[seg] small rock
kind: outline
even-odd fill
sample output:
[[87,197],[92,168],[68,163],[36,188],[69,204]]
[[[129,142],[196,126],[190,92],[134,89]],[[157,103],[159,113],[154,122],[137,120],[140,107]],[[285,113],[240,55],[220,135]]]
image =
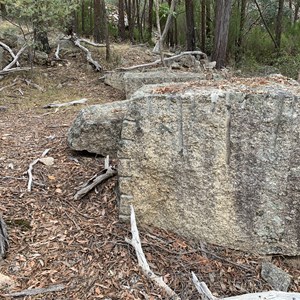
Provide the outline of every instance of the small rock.
[[0,111],[6,111],[7,109],[7,107],[5,106],[0,106]]
[[269,262],[263,262],[262,265],[261,275],[263,279],[267,281],[273,288],[274,290],[286,292],[291,282],[291,278],[290,275],[285,272],[284,271],[273,264]]
[[0,291],[1,289],[10,288],[14,286],[14,280],[8,276],[4,275],[5,274],[0,273]]

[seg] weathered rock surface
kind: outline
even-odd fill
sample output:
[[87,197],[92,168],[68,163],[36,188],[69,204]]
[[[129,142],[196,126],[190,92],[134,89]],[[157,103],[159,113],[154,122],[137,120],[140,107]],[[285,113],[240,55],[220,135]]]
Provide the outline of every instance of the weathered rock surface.
[[263,279],[267,281],[272,287],[274,290],[287,292],[290,284],[291,282],[291,276],[273,264],[268,262],[263,262],[262,267],[261,274]]
[[126,219],[129,215],[129,204],[133,204],[139,221],[177,232],[187,237],[233,248],[262,253],[282,253],[288,255],[300,254],[300,104],[300,87],[294,82],[281,83],[285,80],[277,77],[266,79],[237,79],[216,83],[183,84],[155,86],[145,86],[135,94],[123,122],[119,156],[120,217]]
[[161,69],[160,71],[134,72],[124,72],[126,73],[118,72],[110,73],[105,76],[105,83],[111,86],[120,90],[125,90],[126,98],[130,98],[131,95],[141,87],[148,84],[172,83],[181,82],[187,82],[205,79],[205,73],[197,73],[177,71],[173,71],[169,69]]
[[67,140],[70,147],[74,150],[81,151],[85,150],[92,153],[96,153],[104,156],[109,155],[112,157],[116,157],[122,125],[122,121],[127,109],[128,101],[122,101],[120,102],[115,102],[102,105],[95,105],[81,110],[69,131]]

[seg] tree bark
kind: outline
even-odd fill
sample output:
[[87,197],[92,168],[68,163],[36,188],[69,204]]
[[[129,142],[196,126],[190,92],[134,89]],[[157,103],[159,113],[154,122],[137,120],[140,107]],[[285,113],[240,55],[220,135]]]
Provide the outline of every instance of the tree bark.
[[153,0],[149,0],[149,5],[148,10],[149,8],[148,15],[148,27],[147,29],[150,40],[152,36],[153,22]]
[[106,31],[106,27],[105,0],[94,0],[94,41],[97,43],[101,43],[105,41]]
[[275,26],[275,39],[276,43],[275,45],[278,51],[280,51],[281,44],[282,26],[283,20],[283,16],[284,0],[279,0],[278,5],[278,9]]
[[214,47],[212,56],[212,60],[216,60],[216,68],[219,69],[226,66],[227,45],[228,41],[229,25],[231,9],[231,0],[216,0],[216,11],[215,24],[216,22],[215,28]]
[[126,38],[125,33],[125,18],[124,11],[125,7],[124,4],[124,0],[119,0],[118,3],[118,11],[119,15],[118,22],[118,28],[119,36],[123,42]]
[[240,23],[238,37],[236,47],[236,54],[235,52],[236,62],[238,63],[240,62],[242,57],[243,51],[244,33],[245,22],[246,16],[246,10],[247,0],[241,0],[240,3]]
[[186,39],[187,49],[188,51],[192,51],[195,50],[195,32],[194,13],[194,4],[193,0],[185,0],[186,18]]
[[168,32],[170,28],[172,19],[176,4],[177,1],[176,0],[172,0],[171,3],[170,10],[169,8],[169,13],[167,19],[166,24],[164,28],[163,33],[162,33],[153,50],[154,53],[158,53],[162,50],[160,45],[163,45],[166,39]]
[[204,53],[206,50],[206,0],[200,0],[201,2],[201,49]]

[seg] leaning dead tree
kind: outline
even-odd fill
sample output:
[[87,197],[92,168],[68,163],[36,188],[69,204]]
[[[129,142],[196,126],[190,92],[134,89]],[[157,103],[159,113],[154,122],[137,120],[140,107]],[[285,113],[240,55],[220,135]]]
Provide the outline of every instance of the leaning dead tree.
[[[151,269],[147,261],[141,245],[141,241],[139,236],[139,232],[136,223],[135,212],[133,207],[131,204],[131,219],[130,217],[131,225],[131,229],[132,239],[125,238],[125,241],[131,245],[132,245],[135,250],[138,261],[138,263],[146,277],[152,281],[159,287],[172,299],[177,300],[181,300],[181,298],[163,281],[162,277],[157,276]],[[230,297],[221,298],[215,297],[204,282],[200,282],[195,274],[192,271],[192,280],[196,288],[200,295],[202,300],[300,300],[300,293],[288,292],[270,291],[258,293],[253,293]]]

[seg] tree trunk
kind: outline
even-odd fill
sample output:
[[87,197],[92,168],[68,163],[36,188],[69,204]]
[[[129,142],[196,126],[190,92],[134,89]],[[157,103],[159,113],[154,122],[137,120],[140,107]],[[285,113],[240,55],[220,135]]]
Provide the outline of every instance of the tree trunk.
[[300,0],[297,0],[295,4],[294,20],[294,25],[295,25],[299,18],[298,16],[299,12],[300,4]]
[[166,39],[168,32],[170,28],[172,19],[176,4],[176,0],[172,0],[171,2],[171,6],[170,7],[169,12],[164,29],[160,37],[159,41],[157,41],[155,46],[153,50],[154,53],[158,53],[163,50],[160,48],[164,43]]
[[221,69],[219,68],[225,67],[226,63],[227,48],[229,28],[230,15],[231,11],[231,0],[216,0],[216,7],[215,28],[214,47],[212,56],[212,60],[216,61],[216,68]]
[[204,53],[206,50],[206,0],[200,0],[201,2],[201,49]]
[[118,28],[119,36],[123,42],[126,38],[125,33],[125,21],[124,8],[125,10],[124,4],[124,0],[119,0],[118,3],[118,12],[119,16],[118,21]]
[[241,60],[243,52],[244,31],[246,15],[246,10],[247,0],[241,0],[240,3],[240,23],[238,36],[236,48],[236,52],[235,54],[237,63],[241,61]]
[[148,29],[147,27],[148,34],[151,40],[152,35],[153,23],[153,0],[149,0],[149,6],[148,10],[149,8],[148,15]]
[[275,35],[276,47],[278,51],[280,51],[281,43],[282,26],[283,20],[283,16],[284,0],[279,0],[278,5],[278,9],[275,26]]
[[84,35],[85,31],[85,0],[82,0],[81,9],[81,34]]
[[105,0],[94,0],[94,41],[97,43],[101,43],[105,41],[106,33],[106,23],[105,4]]
[[195,33],[194,14],[194,5],[193,0],[185,0],[186,18],[186,34],[187,50],[190,51],[194,51],[195,49]]

